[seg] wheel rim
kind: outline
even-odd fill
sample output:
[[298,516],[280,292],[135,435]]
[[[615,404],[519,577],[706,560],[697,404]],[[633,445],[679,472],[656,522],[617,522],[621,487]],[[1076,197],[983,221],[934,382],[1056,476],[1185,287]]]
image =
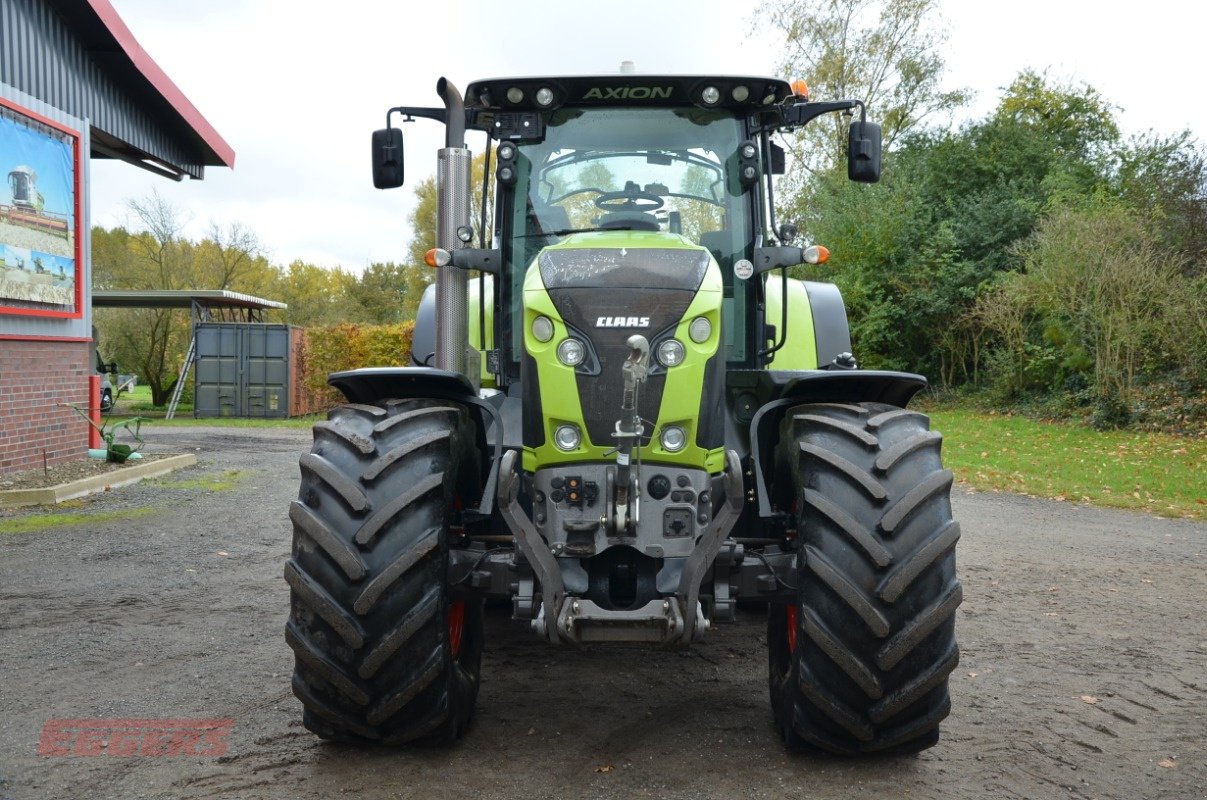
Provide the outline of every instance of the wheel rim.
[[786,606],[786,635],[788,647],[790,653],[795,653],[797,641],[798,613],[795,603]]
[[464,601],[455,601],[450,604],[448,611],[448,629],[451,654],[453,659],[457,659],[460,654],[464,632],[465,615],[466,609]]

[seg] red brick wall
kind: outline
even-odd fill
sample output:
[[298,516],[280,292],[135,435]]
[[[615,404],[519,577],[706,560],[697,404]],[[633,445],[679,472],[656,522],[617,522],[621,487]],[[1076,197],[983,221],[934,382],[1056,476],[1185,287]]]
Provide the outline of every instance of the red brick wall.
[[89,404],[89,377],[92,373],[93,350],[90,342],[22,341],[0,339],[0,474],[43,466],[43,449],[50,466],[86,456],[89,425],[70,408],[57,407],[57,403],[70,403],[85,409]]

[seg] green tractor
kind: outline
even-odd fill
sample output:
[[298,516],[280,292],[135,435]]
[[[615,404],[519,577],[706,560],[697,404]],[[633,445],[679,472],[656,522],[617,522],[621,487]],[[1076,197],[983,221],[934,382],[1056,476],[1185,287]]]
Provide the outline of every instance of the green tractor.
[[[392,119],[431,118],[446,125],[446,146],[438,152],[438,247],[427,254],[437,280],[418,311],[412,367],[360,369],[329,376],[348,401],[315,426],[313,449],[301,458],[300,497],[289,508],[295,536],[285,575],[293,598],[285,637],[297,656],[293,684],[309,730],[326,739],[368,743],[453,742],[468,728],[479,686],[485,600],[510,601],[513,616],[550,644],[629,643],[686,648],[734,617],[739,601],[767,608],[769,685],[775,726],[791,747],[835,753],[914,752],[933,745],[949,708],[948,676],[959,661],[953,626],[961,596],[953,551],[960,532],[949,507],[952,474],[940,465],[940,435],[906,404],[927,382],[919,375],[859,369],[853,357],[843,300],[834,285],[788,278],[787,267],[824,261],[828,253],[775,222],[773,176],[784,173],[784,152],[770,137],[831,112],[850,113],[849,178],[868,183],[879,179],[881,134],[858,100],[814,102],[783,81],[765,77],[623,75],[482,80],[461,93],[443,78],[436,86],[444,107],[394,107],[372,139],[373,176],[378,189],[403,184],[403,137]],[[466,130],[486,134],[483,198],[495,183],[493,230],[474,227]]]

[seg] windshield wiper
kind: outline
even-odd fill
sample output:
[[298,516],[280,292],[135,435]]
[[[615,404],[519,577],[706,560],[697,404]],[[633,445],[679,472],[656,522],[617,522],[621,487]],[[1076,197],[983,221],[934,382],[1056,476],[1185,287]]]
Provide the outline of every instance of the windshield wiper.
[[614,231],[628,231],[635,230],[630,226],[611,226],[606,228],[599,227],[579,228],[563,229],[538,233],[525,234],[518,238],[533,238],[547,236],[562,236],[576,233]]

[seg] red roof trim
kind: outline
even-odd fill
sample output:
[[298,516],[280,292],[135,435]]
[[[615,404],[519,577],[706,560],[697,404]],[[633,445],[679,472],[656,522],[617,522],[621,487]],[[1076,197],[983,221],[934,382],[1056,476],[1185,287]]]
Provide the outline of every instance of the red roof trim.
[[236,153],[139,44],[108,0],[86,0],[134,65],[180,116],[214,152],[226,167],[233,168]]

